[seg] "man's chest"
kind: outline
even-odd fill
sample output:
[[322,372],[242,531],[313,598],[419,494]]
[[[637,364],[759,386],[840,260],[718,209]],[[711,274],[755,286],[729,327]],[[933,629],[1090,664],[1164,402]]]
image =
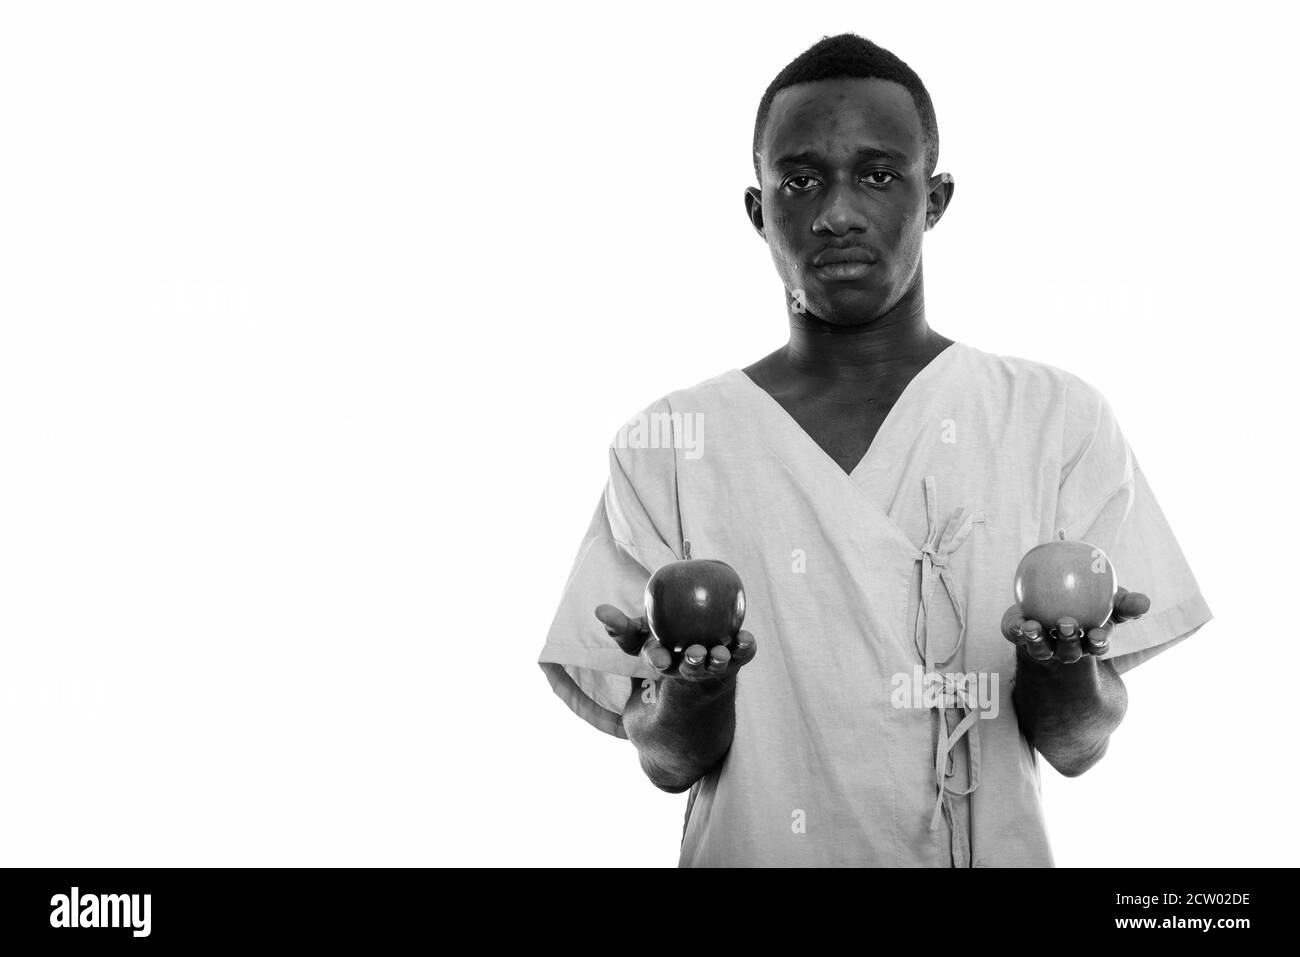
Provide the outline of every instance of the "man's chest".
[[867,453],[902,391],[901,387],[869,393],[859,392],[851,396],[829,394],[801,397],[782,397],[777,400],[803,432],[846,473],[851,473]]

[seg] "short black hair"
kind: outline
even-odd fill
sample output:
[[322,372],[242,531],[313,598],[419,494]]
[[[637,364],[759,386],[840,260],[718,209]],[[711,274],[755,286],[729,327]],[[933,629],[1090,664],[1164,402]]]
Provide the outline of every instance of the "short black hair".
[[824,37],[788,64],[768,86],[758,108],[753,137],[753,160],[756,175],[761,186],[760,150],[772,101],[781,90],[799,84],[824,80],[855,78],[879,78],[899,83],[909,91],[918,110],[925,140],[925,164],[927,176],[933,175],[938,160],[939,140],[937,121],[930,95],[917,74],[897,56],[867,39],[850,33]]

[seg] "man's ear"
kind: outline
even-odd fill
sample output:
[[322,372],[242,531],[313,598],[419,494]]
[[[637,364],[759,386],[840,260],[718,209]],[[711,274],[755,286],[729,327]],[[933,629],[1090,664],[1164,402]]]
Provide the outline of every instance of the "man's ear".
[[930,178],[930,190],[927,197],[927,206],[925,227],[927,231],[935,226],[946,210],[951,200],[956,185],[951,174],[945,173],[940,173]]
[[762,205],[762,197],[761,190],[756,187],[748,187],[745,192],[745,204],[747,216],[757,232],[765,239]]

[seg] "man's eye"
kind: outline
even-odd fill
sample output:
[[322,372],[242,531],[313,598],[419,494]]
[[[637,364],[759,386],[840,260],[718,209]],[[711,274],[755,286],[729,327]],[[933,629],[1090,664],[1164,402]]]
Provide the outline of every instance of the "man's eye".
[[805,191],[812,188],[818,181],[816,178],[808,175],[798,175],[790,177],[787,181],[785,185],[798,191]]
[[897,178],[897,176],[891,172],[883,169],[881,170],[873,170],[868,173],[867,177],[883,176],[889,178],[883,182],[874,180],[873,185],[886,185],[892,180]]

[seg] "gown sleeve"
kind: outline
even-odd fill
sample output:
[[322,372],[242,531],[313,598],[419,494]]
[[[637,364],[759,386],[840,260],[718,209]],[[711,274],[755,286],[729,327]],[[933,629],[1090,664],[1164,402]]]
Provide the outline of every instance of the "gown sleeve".
[[597,605],[609,603],[633,617],[644,614],[644,589],[652,573],[663,564],[678,560],[681,548],[673,452],[669,449],[623,449],[610,445],[610,475],[577,554],[538,662],[556,694],[577,714],[600,731],[626,739],[621,716],[631,692],[633,679],[653,679],[656,674],[638,658],[622,652],[594,615]]
[[1075,378],[1069,387],[1063,443],[1062,476],[1058,497],[1055,528],[1065,530],[1067,539],[1085,541],[1104,550],[1115,568],[1120,587],[1146,594],[1151,600],[1150,612],[1138,619],[1115,626],[1106,658],[1113,659],[1116,670],[1122,674],[1191,636],[1213,617],[1211,611],[1140,466],[1105,398],[1093,387]]

